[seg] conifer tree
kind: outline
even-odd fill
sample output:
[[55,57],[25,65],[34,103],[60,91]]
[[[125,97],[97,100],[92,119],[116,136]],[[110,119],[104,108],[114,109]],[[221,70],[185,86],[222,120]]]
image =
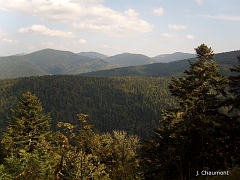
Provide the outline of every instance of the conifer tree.
[[[225,123],[224,128],[225,126],[224,132],[226,135],[224,139],[223,140],[226,145],[227,143],[227,150],[225,153],[227,157],[227,162],[233,166],[230,167],[239,166],[240,164],[240,148],[239,150],[240,142],[240,91],[240,65],[235,65],[234,68],[230,68],[230,70],[237,74],[229,76],[229,81],[228,83],[229,87],[230,97],[225,100],[223,104],[227,106],[229,110],[229,120]],[[237,57],[240,63],[240,56],[237,56]]]
[[[230,90],[230,94],[231,92],[233,96],[231,103],[232,109],[236,109],[240,110],[240,64],[239,65],[235,65],[235,67],[234,68],[230,68],[231,71],[239,74],[235,75],[236,76],[229,76],[229,85],[231,89]],[[240,62],[240,56],[237,57],[239,61]]]
[[196,176],[196,171],[226,169],[225,156],[225,149],[223,127],[225,121],[227,117],[219,112],[222,100],[222,98],[226,95],[225,86],[227,82],[226,78],[220,75],[218,67],[214,59],[214,54],[211,48],[209,48],[204,44],[201,45],[195,49],[197,58],[197,62],[190,62],[190,69],[185,71],[185,76],[181,78],[172,78],[172,81],[169,86],[170,92],[180,101],[179,108],[170,110],[163,111],[163,118],[161,121],[161,126],[156,130],[156,134],[154,138],[146,142],[143,146],[144,166],[147,170],[145,174],[147,178],[156,179],[164,178],[165,179],[190,179]]
[[42,141],[43,138],[48,139],[51,132],[50,131],[50,123],[51,119],[49,115],[47,115],[43,112],[43,108],[41,103],[39,99],[35,95],[28,91],[27,93],[23,95],[17,107],[13,112],[13,117],[9,121],[9,123],[7,127],[7,131],[5,132],[2,140],[2,144],[4,145],[5,150],[15,156],[19,154],[20,150],[24,150],[26,152],[32,152],[37,144]]
[[50,124],[51,118],[43,112],[43,108],[39,99],[34,95],[30,93],[32,92],[28,92],[23,95],[17,107],[13,112],[13,117],[9,121],[6,132],[5,132],[1,143],[7,156],[4,160],[4,163],[0,167],[0,177],[3,179],[53,179],[54,175],[54,167],[56,166],[56,162],[59,157],[57,155],[54,151],[51,140],[52,135],[50,129]]

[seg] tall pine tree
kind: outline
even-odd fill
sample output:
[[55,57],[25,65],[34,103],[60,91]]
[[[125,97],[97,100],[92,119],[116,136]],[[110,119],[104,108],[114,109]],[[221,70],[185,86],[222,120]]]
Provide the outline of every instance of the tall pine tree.
[[190,62],[190,69],[185,71],[185,76],[181,78],[172,78],[169,88],[173,96],[175,96],[180,102],[178,109],[167,110],[163,111],[163,118],[161,121],[161,127],[156,130],[156,137],[146,142],[143,147],[144,165],[147,170],[145,174],[147,178],[156,179],[164,178],[165,179],[190,179],[196,176],[196,171],[209,170],[217,170],[226,168],[223,140],[224,133],[222,131],[223,126],[226,116],[220,113],[219,110],[221,104],[222,98],[226,95],[225,88],[227,81],[224,77],[219,74],[219,70],[214,58],[214,54],[211,48],[209,48],[204,43],[195,49],[197,58],[197,62]]
[[[231,71],[237,73],[237,75],[233,76],[234,75],[230,76],[229,77],[229,85],[231,89],[230,88],[230,92],[231,92],[233,96],[231,103],[232,109],[236,109],[240,110],[240,64],[239,65],[235,65],[235,67],[234,68],[230,68]],[[240,56],[237,57],[239,61],[240,62]]]
[[25,93],[23,95],[17,107],[13,112],[13,117],[9,121],[9,123],[7,127],[7,131],[5,132],[2,141],[2,145],[3,143],[5,149],[14,156],[18,155],[21,150],[23,150],[26,152],[32,152],[37,144],[45,138],[45,139],[49,138],[50,132],[50,123],[51,119],[49,115],[47,115],[43,112],[43,108],[41,103],[39,99],[34,95],[30,92]]
[[[239,166],[240,164],[240,148],[239,150],[240,142],[240,91],[240,65],[235,65],[234,68],[230,68],[230,70],[237,74],[229,76],[229,81],[228,83],[229,87],[230,97],[225,100],[224,103],[228,108],[229,110],[229,121],[225,122],[225,126],[224,133],[226,134],[224,139],[223,140],[226,145],[227,145],[227,149],[225,153],[227,157],[228,164],[230,164],[233,166]],[[240,56],[237,57],[239,61],[240,63]]]
[[56,154],[54,148],[52,144],[52,135],[50,129],[50,124],[51,118],[43,112],[43,108],[41,103],[39,99],[34,95],[28,92],[23,95],[17,107],[13,112],[13,117],[9,121],[6,132],[4,133],[2,141],[2,145],[6,155],[4,162],[0,167],[0,178],[5,179],[42,179],[46,180],[54,178],[54,167],[56,167],[56,163],[60,157]]

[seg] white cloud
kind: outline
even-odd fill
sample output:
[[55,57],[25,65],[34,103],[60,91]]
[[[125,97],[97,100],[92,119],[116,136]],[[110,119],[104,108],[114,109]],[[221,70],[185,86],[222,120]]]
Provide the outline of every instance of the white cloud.
[[153,13],[159,16],[162,16],[164,14],[164,10],[161,6],[160,8],[154,8]]
[[4,36],[9,35],[8,33],[0,29],[0,36]]
[[204,0],[196,0],[199,5],[201,5],[202,4]]
[[139,15],[139,13],[136,13],[134,9],[129,9],[123,13],[125,14],[125,15],[129,17],[137,18]]
[[168,38],[178,37],[176,36],[178,35],[174,34],[164,33],[160,35],[163,37]]
[[15,0],[10,0],[12,1],[4,0],[0,0],[0,10],[17,12],[17,13],[25,15],[37,16],[41,17],[41,19],[52,21],[59,21],[63,22],[67,20],[74,19],[76,19],[76,14],[77,10],[82,11],[82,8],[78,10],[78,4],[71,2],[67,0]]
[[100,0],[83,0],[79,1],[75,0],[10,0],[0,0],[0,10],[4,10],[16,12],[20,14],[40,17],[42,20],[49,21],[64,23],[73,23],[75,28],[81,30],[87,30],[100,32],[112,36],[116,36],[121,37],[135,34],[148,32],[152,30],[154,26],[143,20],[137,17],[140,15],[133,9],[127,9],[124,13],[118,12],[99,3],[104,1]]
[[72,0],[69,2],[80,3],[100,3],[106,1],[104,0]]
[[134,35],[151,31],[153,27],[154,26],[147,23],[148,22],[139,19],[133,18],[130,19],[124,16],[120,16],[116,15],[113,14],[105,18],[98,18],[94,20],[85,20],[79,23],[74,23],[73,25],[75,29],[79,30],[83,30],[95,32],[100,32],[107,35],[116,37],[120,37]]
[[86,44],[87,42],[87,40],[81,39],[79,39],[78,43],[81,44]]
[[178,30],[187,29],[187,26],[181,25],[176,25],[168,24],[168,28],[171,29],[172,29]]
[[68,38],[75,37],[72,32],[65,32],[57,30],[51,30],[42,25],[33,25],[30,27],[26,28],[22,28],[18,30],[19,33],[35,35],[39,35],[60,37],[64,37]]
[[12,44],[16,44],[20,42],[16,40],[7,39],[3,39],[2,41],[3,43]]
[[192,40],[196,38],[192,35],[187,35],[186,37],[187,39],[191,39]]
[[200,16],[204,16],[202,17],[217,19],[221,20],[236,21],[240,21],[240,16],[236,16],[226,15],[214,15],[216,16],[210,15],[198,15]]

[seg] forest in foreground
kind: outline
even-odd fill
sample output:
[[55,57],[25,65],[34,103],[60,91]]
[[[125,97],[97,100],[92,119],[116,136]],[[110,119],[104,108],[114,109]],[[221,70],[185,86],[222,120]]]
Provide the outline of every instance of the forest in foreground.
[[[113,105],[117,107],[123,96],[124,92],[129,92],[124,97],[131,94],[134,99],[126,98],[124,102],[132,107],[131,103],[141,109],[133,108],[129,110],[139,112],[141,117],[145,115],[148,123],[152,123],[156,117],[160,119],[152,137],[147,134],[137,134],[141,136],[148,136],[144,141],[137,136],[130,133],[135,133],[135,129],[129,132],[117,129],[113,131],[99,132],[92,129],[97,121],[88,117],[89,112],[82,114],[81,109],[75,110],[79,123],[73,120],[65,121],[64,116],[58,116],[55,124],[61,130],[51,128],[52,114],[54,114],[52,107],[43,107],[38,95],[29,91],[24,92],[29,87],[20,78],[9,81],[3,81],[2,85],[1,112],[10,116],[1,141],[1,154],[0,177],[4,179],[120,179],[128,180],[135,179],[164,179],[168,180],[175,179],[239,179],[240,154],[239,150],[240,136],[239,132],[240,124],[240,94],[240,65],[236,65],[229,70],[235,73],[227,78],[219,74],[218,66],[215,61],[213,51],[202,43],[196,50],[197,62],[190,62],[190,68],[184,72],[185,76],[169,80],[153,78],[149,88],[148,79],[140,78],[142,89],[146,90],[145,95],[136,93],[139,87],[133,85],[129,89],[119,82],[128,80],[134,84],[134,78],[129,77],[122,79],[114,78],[104,79],[110,81],[118,80],[118,86],[112,88],[115,100]],[[28,82],[41,91],[49,102],[53,102],[57,106],[66,108],[72,104],[64,102],[57,102],[57,97],[67,92],[52,91],[56,94],[55,98],[47,95],[51,88],[45,92],[40,83]],[[167,105],[158,109],[157,104],[151,103],[161,101],[165,97],[170,97],[171,101],[162,104]],[[95,103],[88,97],[96,95],[87,93],[82,98],[90,107]],[[17,87],[22,87],[22,96],[20,100],[13,95]],[[6,109],[16,102],[19,104],[12,111],[12,115]],[[169,89],[163,88],[162,93],[154,94],[159,87],[163,87],[166,83]],[[147,116],[149,110],[156,112],[156,116]],[[80,82],[77,90],[84,92]],[[61,86],[61,82],[56,81],[55,86]],[[106,87],[98,84],[101,89]],[[147,114],[141,113],[145,109]],[[134,128],[138,128],[138,125],[134,124]],[[104,90],[99,94],[104,95]],[[121,111],[125,114],[125,108]],[[102,103],[112,103],[107,101]],[[142,102],[147,102],[145,106]],[[162,112],[158,112],[161,108]]]

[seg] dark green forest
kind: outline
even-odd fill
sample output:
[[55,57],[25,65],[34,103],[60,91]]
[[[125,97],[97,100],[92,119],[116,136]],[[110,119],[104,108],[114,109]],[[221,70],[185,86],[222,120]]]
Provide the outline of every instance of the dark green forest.
[[45,111],[51,114],[52,120],[52,130],[57,130],[57,123],[60,121],[72,123],[77,123],[76,113],[84,113],[89,115],[88,119],[90,124],[94,124],[94,130],[97,132],[109,132],[113,130],[124,130],[131,134],[135,134],[141,137],[145,138],[153,135],[154,129],[159,126],[159,121],[161,118],[161,110],[177,106],[176,100],[167,89],[169,79],[163,78],[131,77],[85,77],[69,75],[57,75],[53,76],[44,76],[2,80],[0,97],[1,101],[1,127],[5,127],[7,120],[6,116],[11,116],[11,112],[10,109],[15,107],[22,94],[30,91],[35,94],[42,101]]
[[237,63],[228,68],[230,63],[226,56],[226,76],[216,63],[213,50],[202,43],[196,49],[196,59],[188,62],[190,68],[184,70],[182,76],[169,78],[157,77],[90,77],[63,75],[32,77],[1,80],[0,87],[2,139],[0,148],[1,152],[0,179],[53,179],[58,180],[63,179],[96,180],[112,179],[121,180],[142,179],[153,180],[228,179],[240,179],[240,152],[239,148],[240,142],[240,73],[240,56],[235,57]]

